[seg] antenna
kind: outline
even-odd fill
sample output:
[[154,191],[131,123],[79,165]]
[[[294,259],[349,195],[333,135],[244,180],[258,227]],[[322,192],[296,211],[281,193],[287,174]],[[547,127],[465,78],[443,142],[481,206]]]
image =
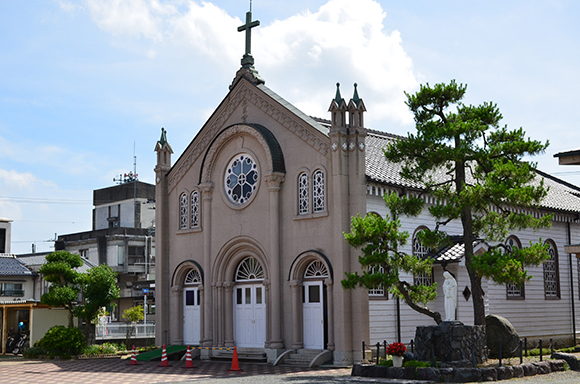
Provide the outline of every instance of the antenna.
[[140,228],[140,222],[138,226],[137,219],[137,202],[136,198],[137,192],[137,181],[136,162],[136,158],[137,160],[136,153],[136,143],[134,140],[134,175],[136,175],[135,179],[134,180],[134,228]]

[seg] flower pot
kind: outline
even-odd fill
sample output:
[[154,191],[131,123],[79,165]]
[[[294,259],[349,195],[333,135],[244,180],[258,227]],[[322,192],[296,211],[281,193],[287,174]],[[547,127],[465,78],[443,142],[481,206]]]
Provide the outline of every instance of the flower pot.
[[392,357],[393,363],[393,367],[402,367],[403,363],[403,357],[401,356],[393,355]]

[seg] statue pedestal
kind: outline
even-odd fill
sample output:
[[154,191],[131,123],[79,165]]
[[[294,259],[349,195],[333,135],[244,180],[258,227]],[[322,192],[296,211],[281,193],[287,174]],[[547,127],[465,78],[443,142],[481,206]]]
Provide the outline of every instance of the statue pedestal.
[[449,363],[454,366],[471,366],[472,362],[472,352],[475,359],[476,364],[482,363],[487,360],[486,348],[486,339],[485,326],[467,326],[458,321],[445,321],[436,326],[425,326],[417,327],[415,339],[415,353],[416,359],[424,361],[432,361],[434,353],[435,358],[438,362]]

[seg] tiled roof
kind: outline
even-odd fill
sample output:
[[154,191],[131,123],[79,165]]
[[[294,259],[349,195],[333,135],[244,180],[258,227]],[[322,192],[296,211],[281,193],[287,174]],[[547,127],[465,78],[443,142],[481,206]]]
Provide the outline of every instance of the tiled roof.
[[[386,161],[382,150],[390,143],[403,137],[387,133],[369,130],[366,140],[366,174],[367,178],[378,183],[403,187],[421,189],[424,184],[407,181],[401,178],[399,174],[401,168],[400,164],[391,163]],[[580,187],[575,186],[541,171],[537,171],[537,176],[534,182],[537,186],[543,178],[545,186],[549,188],[548,194],[540,204],[541,208],[560,211],[576,212],[580,212]],[[434,179],[443,180],[447,177],[444,172],[439,172],[434,175]]]
[[[46,256],[52,252],[47,252],[45,253],[38,253],[18,255],[17,257],[24,265],[38,269],[46,263]],[[83,273],[87,272],[91,268],[95,266],[87,259],[81,257],[83,264],[81,267],[77,268],[77,272]]]
[[21,262],[17,259],[13,257],[0,257],[0,276],[32,276],[36,275]]

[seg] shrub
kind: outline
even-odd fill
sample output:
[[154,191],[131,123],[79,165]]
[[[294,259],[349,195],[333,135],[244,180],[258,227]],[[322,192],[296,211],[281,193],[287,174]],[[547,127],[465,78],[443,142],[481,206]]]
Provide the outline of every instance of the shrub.
[[42,355],[46,354],[44,350],[40,347],[36,346],[28,348],[23,352],[23,356],[26,358],[37,358],[41,355]]
[[101,345],[95,344],[88,346],[84,349],[83,354],[86,355],[92,356],[104,354],[114,354],[118,351],[116,347],[110,343],[106,343]]
[[431,367],[433,363],[429,362],[416,360],[411,360],[409,361],[405,361],[403,365],[403,367],[409,367],[424,368]]
[[38,345],[52,357],[57,356],[64,358],[69,358],[72,356],[80,354],[86,346],[84,337],[81,331],[77,328],[67,328],[63,326],[54,326],[48,330],[44,336],[35,346]]

